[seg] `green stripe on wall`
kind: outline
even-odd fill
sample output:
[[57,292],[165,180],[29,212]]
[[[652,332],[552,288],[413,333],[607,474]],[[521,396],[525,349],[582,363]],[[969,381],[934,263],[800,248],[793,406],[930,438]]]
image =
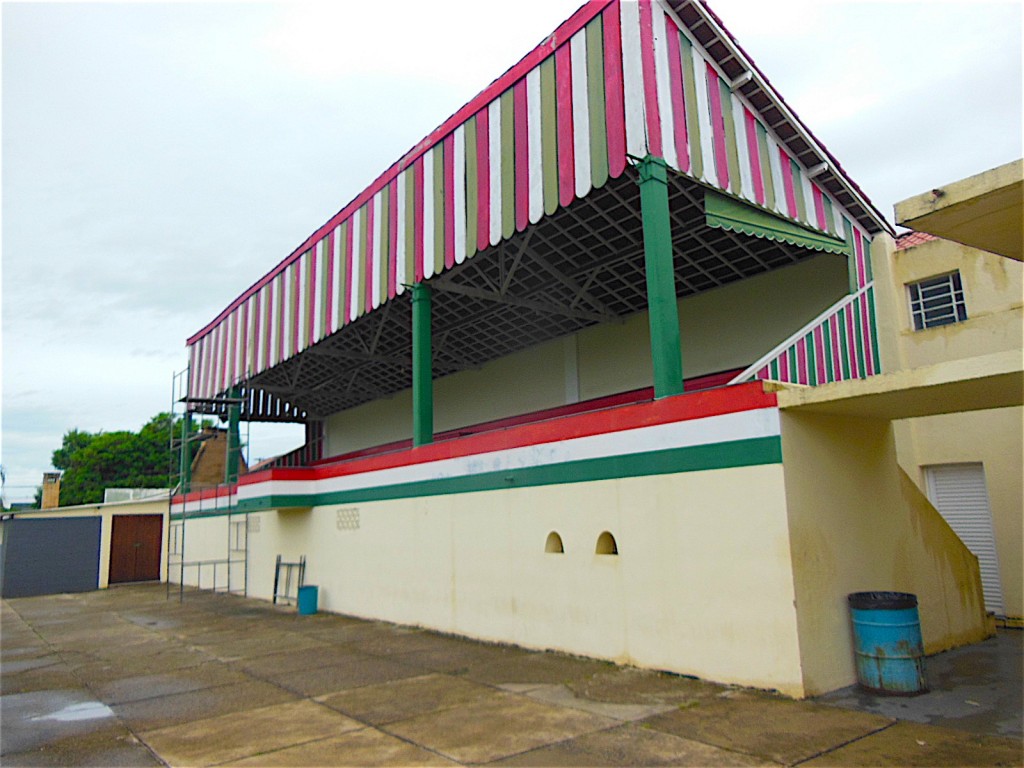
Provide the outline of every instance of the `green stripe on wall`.
[[833,365],[834,357],[833,358],[831,327],[827,320],[823,325],[823,330],[824,350],[826,374],[826,382],[831,382],[835,380]]
[[558,179],[556,89],[555,56],[551,55],[540,64],[541,98],[541,115],[543,190],[544,210],[546,214],[551,215],[558,209],[559,198]]
[[817,351],[815,347],[813,330],[805,336],[805,344],[809,384],[816,385],[820,383],[817,378],[818,374],[817,369]]
[[473,256],[477,250],[477,230],[479,213],[478,208],[478,167],[477,144],[477,122],[475,115],[467,121],[465,128],[466,186],[466,258]]
[[719,77],[720,92],[727,151],[727,162],[729,171],[730,189],[738,194],[741,189],[741,182],[738,150],[736,138],[731,91],[725,81]]
[[588,100],[590,133],[591,167],[592,184],[595,189],[603,186],[607,181],[609,174],[607,139],[603,42],[603,17],[599,15],[586,26]]
[[866,291],[866,300],[868,304],[868,312],[873,364],[875,374],[882,373],[880,358],[875,310],[874,293],[873,286]]
[[860,315],[860,303],[863,299],[863,296],[849,306],[852,314],[857,361],[860,378],[866,378],[866,360],[862,325]]
[[699,179],[703,174],[703,158],[700,139],[700,127],[696,95],[696,85],[691,42],[687,36],[679,32],[680,50],[684,80],[684,97],[686,116],[688,142],[692,176]]
[[[360,222],[358,247],[359,263],[362,267],[359,274],[359,281],[357,285],[356,296],[357,316],[361,316],[366,310],[365,302],[366,296],[365,283],[366,279],[368,226],[368,202],[361,207],[358,213]],[[355,276],[357,270],[353,265],[353,275]]]
[[386,185],[381,193],[380,220],[380,245],[381,251],[380,266],[377,284],[377,294],[381,302],[387,299],[390,268],[390,255],[391,251],[390,238],[390,185]]
[[773,176],[769,153],[769,148],[766,129],[759,120],[755,120],[755,124],[761,168],[761,176],[763,181],[765,196],[765,207],[775,210],[776,201]]
[[807,212],[807,207],[799,167],[795,160],[790,158],[790,167],[793,179],[793,184],[796,198],[798,213],[798,221],[805,223],[809,223]]
[[515,205],[516,201],[515,186],[515,166],[514,105],[513,92],[510,87],[500,96],[501,176],[501,194],[502,236],[506,239],[511,237],[515,232]]
[[829,196],[823,193],[822,195],[827,225],[827,229],[830,234],[837,235],[835,224],[833,207]]
[[415,284],[415,244],[417,234],[415,228],[415,179],[414,166],[410,166],[405,172],[405,227],[404,231],[405,239],[404,247],[405,251],[405,280],[407,284]]
[[848,341],[848,320],[847,316],[849,309],[849,304],[837,312],[837,320],[840,349],[840,355],[842,375],[842,380],[849,380],[851,377],[850,352]]
[[379,487],[304,495],[276,495],[241,501],[235,506],[235,511],[252,511],[285,507],[305,507],[409,498],[603,480],[724,469],[782,463],[781,437],[773,436],[707,445],[670,449],[639,454],[573,461],[559,464],[400,484]]

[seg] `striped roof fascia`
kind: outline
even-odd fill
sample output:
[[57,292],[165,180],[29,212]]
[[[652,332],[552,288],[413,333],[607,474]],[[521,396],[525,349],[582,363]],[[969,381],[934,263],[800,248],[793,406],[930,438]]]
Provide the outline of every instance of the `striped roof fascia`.
[[339,224],[350,216],[395,178],[472,116],[536,66],[604,10],[613,0],[589,0],[530,52],[496,79],[384,171],[378,178],[314,232],[268,273],[255,282],[209,323],[186,340],[189,346],[207,333],[256,291],[270,282]]
[[[808,169],[730,77],[725,65],[737,66],[736,54],[721,55],[730,38],[707,21],[694,27],[714,31],[717,37],[703,36],[711,52],[679,17],[675,8],[702,9],[692,0],[645,0],[641,3],[593,0],[411,150],[187,342],[190,356],[189,394],[208,397],[282,362],[404,290],[395,282],[419,281],[461,262],[458,243],[451,254],[452,229],[462,238],[462,258],[509,237],[507,211],[496,209],[486,236],[486,196],[514,211],[516,231],[527,225],[519,196],[528,195],[530,222],[535,222],[533,179],[527,193],[514,181],[496,186],[493,174],[489,193],[485,181],[488,163],[505,163],[504,141],[524,128],[518,121],[535,92],[525,93],[550,65],[550,73],[589,51],[590,23],[602,16],[605,34],[594,47],[605,61],[600,99],[607,99],[607,125],[596,122],[609,157],[604,176],[619,176],[625,155],[663,154],[670,165],[701,183],[834,235],[859,233],[872,231],[875,221],[856,216],[812,178]],[[572,76],[557,75],[557,145],[569,138],[569,167],[575,142],[581,140],[575,183],[559,152],[554,204],[559,208],[590,191],[587,139],[575,135],[571,116],[567,128],[562,121],[562,98],[572,112],[579,87],[584,121],[588,107],[586,67],[571,66]],[[451,186],[452,151],[468,180],[470,143],[486,157],[471,195],[480,209],[478,242],[470,246],[465,229],[470,191]],[[385,217],[412,196],[414,183],[421,218],[406,227],[403,243],[396,240],[401,221],[384,236]],[[450,186],[456,213],[434,214],[434,197]],[[518,179],[520,161],[532,168],[533,160],[510,150],[514,178]],[[551,212],[545,169],[542,207],[537,216]],[[694,58],[683,57],[681,76],[677,57],[684,42]],[[676,86],[683,76],[689,79],[685,95]],[[801,124],[786,123],[787,131],[798,135]],[[421,258],[429,233],[429,259]],[[345,288],[330,294],[339,278]],[[430,181],[443,173],[441,187]],[[329,279],[335,264],[343,271]],[[390,260],[379,257],[383,247]],[[415,258],[408,243],[415,241]]]
[[857,220],[872,235],[884,231],[895,237],[895,231],[875,205],[870,200],[860,187],[848,174],[836,158],[806,125],[773,85],[705,0],[665,0],[678,13],[683,6],[692,6],[702,17],[730,53],[727,57],[716,56],[709,51],[710,55],[722,66],[728,59],[733,58],[752,74],[755,86],[769,98],[803,138],[829,165],[827,172],[859,203],[868,215]]

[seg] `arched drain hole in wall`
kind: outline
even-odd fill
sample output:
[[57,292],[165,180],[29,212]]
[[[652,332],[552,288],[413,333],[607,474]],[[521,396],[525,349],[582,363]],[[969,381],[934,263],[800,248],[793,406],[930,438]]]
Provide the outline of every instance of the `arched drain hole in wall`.
[[546,541],[545,548],[545,553],[564,553],[564,548],[562,539],[558,533],[553,531],[548,534]]
[[598,538],[596,546],[595,553],[599,555],[618,555],[617,543],[613,535],[607,531],[603,531]]

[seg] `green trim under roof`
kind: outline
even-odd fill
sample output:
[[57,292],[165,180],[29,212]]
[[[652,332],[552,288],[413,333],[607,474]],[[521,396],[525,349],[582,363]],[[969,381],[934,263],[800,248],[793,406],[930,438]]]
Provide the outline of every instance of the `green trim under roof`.
[[706,222],[708,226],[815,250],[850,256],[853,252],[852,243],[806,227],[751,205],[739,199],[705,189],[705,204]]

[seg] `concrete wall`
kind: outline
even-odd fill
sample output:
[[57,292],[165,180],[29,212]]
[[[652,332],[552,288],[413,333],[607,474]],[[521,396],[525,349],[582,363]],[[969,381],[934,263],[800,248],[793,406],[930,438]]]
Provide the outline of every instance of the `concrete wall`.
[[[949,241],[935,240],[897,251],[888,237],[879,237],[871,249],[875,272],[885,370],[914,367],[1009,350],[1021,354],[1024,338],[1024,264]],[[1010,408],[906,420],[895,425],[900,464],[919,487],[925,489],[924,468],[930,465],[980,461],[984,466],[1000,567],[1006,616],[1019,620],[1024,614],[1024,526],[1022,522],[1024,503],[1021,468],[1024,464],[1024,408]],[[969,319],[964,322],[920,331],[913,330],[905,284],[960,269]]]
[[882,590],[904,591],[918,595],[922,633],[927,654],[983,639],[987,633],[977,561],[896,462],[896,442],[889,421],[804,414],[782,411],[783,456],[802,664],[807,695],[814,695],[852,684],[856,679],[846,596],[852,592]]
[[[653,382],[647,312],[639,312],[619,323],[588,328],[572,337],[544,343],[487,364],[478,370],[461,372],[434,382],[436,432],[650,386]],[[693,377],[746,366],[847,294],[847,265],[842,257],[824,253],[807,261],[678,301],[684,376]],[[372,402],[327,418],[324,455],[330,456],[411,437],[411,392],[406,390],[389,399]]]
[[[275,557],[308,559],[307,582],[320,586],[320,608],[537,648],[548,648],[802,695],[782,466],[772,465],[435,496],[334,507],[250,513],[249,593],[270,598]],[[189,520],[188,541],[213,539],[221,521]],[[619,555],[595,555],[596,541],[605,530],[616,538]],[[546,539],[553,530],[562,537],[564,554],[545,552]]]
[[161,565],[161,580],[166,580],[167,574],[166,558],[168,527],[167,521],[168,509],[168,499],[163,498],[115,503],[82,505],[19,513],[18,517],[36,519],[70,517],[98,517],[102,518],[99,571],[99,589],[106,589],[109,585],[109,574],[112,526],[112,518],[116,515],[142,515],[157,514],[163,516],[161,551],[163,553]]

